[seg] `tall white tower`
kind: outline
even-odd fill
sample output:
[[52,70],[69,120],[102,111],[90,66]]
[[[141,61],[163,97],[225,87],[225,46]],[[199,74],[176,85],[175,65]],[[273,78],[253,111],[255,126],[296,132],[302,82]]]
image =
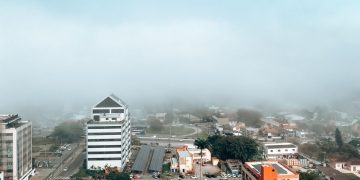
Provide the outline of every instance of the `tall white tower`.
[[119,98],[112,94],[104,99],[93,107],[92,112],[92,119],[87,124],[86,140],[87,142],[87,169],[104,169],[105,166],[123,169],[130,156],[131,140],[130,119],[127,105]]

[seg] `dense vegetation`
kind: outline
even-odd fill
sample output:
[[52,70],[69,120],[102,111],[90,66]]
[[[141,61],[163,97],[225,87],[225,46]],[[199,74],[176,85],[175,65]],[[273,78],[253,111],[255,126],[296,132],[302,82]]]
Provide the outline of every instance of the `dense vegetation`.
[[238,159],[244,162],[251,160],[256,160],[261,159],[261,154],[260,147],[256,141],[250,138],[242,136],[222,136],[214,135],[216,136],[212,136],[208,137],[208,141],[210,146],[210,148],[214,156],[216,156],[223,160],[230,159]]
[[332,139],[325,138],[320,140],[315,144],[304,144],[300,146],[300,151],[306,154],[312,158],[314,158],[322,161],[326,159],[334,158],[336,159],[340,158],[341,159],[360,158],[359,152],[357,150],[357,144],[353,141],[349,143],[344,143],[342,139],[341,131],[338,129],[336,129],[334,135],[335,133],[335,141],[330,140]]
[[130,176],[126,173],[119,172],[116,168],[107,168],[107,170],[90,170],[86,169],[86,161],[84,161],[82,166],[79,170],[79,172],[72,176],[71,179],[74,180],[80,180],[89,177],[89,176],[95,179],[99,179],[116,180],[130,180]]
[[311,171],[307,171],[309,172],[302,172],[301,171],[299,180],[321,180],[321,176],[319,172]]
[[54,131],[53,132],[50,136],[63,142],[64,143],[69,143],[78,142],[80,139],[84,134],[84,132],[80,124],[80,122],[72,121],[68,121],[64,122],[55,127]]

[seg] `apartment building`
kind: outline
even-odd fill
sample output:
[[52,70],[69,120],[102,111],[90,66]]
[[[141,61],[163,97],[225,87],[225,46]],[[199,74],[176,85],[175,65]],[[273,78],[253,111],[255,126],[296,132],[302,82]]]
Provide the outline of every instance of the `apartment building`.
[[265,154],[266,159],[274,160],[283,159],[290,159],[295,157],[298,153],[298,147],[295,145],[291,143],[270,143],[268,144],[264,144],[264,148]]
[[92,110],[92,120],[87,122],[86,140],[87,144],[87,169],[103,169],[106,167],[116,167],[120,169],[123,169],[130,156],[131,142],[130,117],[129,116],[128,107],[124,101],[112,94],[95,105]]
[[34,169],[32,169],[32,127],[30,121],[23,121],[21,117],[17,115],[0,115],[0,180],[28,180],[34,173]]

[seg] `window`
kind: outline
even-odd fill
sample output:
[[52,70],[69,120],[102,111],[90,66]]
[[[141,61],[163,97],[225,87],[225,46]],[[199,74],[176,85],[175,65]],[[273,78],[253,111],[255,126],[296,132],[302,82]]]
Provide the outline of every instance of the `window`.
[[270,152],[273,152],[273,150],[270,150]]
[[110,110],[108,109],[93,109],[93,114],[99,114],[110,113]]
[[288,150],[289,149],[285,149],[286,153]]
[[88,152],[88,154],[121,154],[121,151],[105,151],[103,152]]
[[88,133],[88,135],[121,135],[121,132],[102,132],[100,133]]
[[88,139],[88,142],[92,142],[105,141],[120,141],[123,139]]
[[294,151],[295,151],[295,149],[291,149]]
[[279,148],[278,152],[282,151],[280,150]]
[[119,158],[88,158],[88,161],[92,161],[105,160],[121,160],[120,156]]
[[112,120],[117,120],[117,118],[112,118]]
[[111,113],[124,113],[124,109],[113,109],[112,108]]
[[89,126],[88,129],[114,129],[121,128],[121,126]]
[[88,148],[114,148],[121,147],[121,145],[88,145]]

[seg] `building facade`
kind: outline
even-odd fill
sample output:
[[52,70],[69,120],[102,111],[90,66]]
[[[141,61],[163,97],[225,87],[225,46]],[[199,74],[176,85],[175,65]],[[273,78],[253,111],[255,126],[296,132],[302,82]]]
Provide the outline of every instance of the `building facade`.
[[86,130],[87,154],[87,169],[103,169],[106,167],[116,167],[120,169],[123,169],[130,156],[131,142],[131,138],[130,119],[127,105],[119,98],[114,95],[110,95],[94,106],[92,110],[92,120],[88,121]]
[[28,180],[34,173],[34,169],[32,169],[32,127],[30,121],[23,121],[22,118],[17,115],[0,115],[0,179],[13,180]]
[[264,144],[264,154],[266,159],[274,160],[285,159],[290,159],[295,157],[298,153],[298,147],[295,145],[291,143],[273,143],[269,144]]

